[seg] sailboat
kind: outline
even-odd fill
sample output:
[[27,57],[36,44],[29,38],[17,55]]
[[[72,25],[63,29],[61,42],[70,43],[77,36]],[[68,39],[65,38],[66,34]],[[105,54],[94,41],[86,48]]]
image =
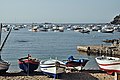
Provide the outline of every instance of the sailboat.
[[2,24],[1,22],[0,29],[0,73],[4,73],[9,69],[10,63],[6,61],[2,60],[1,56],[1,52],[4,45],[11,31],[11,28],[9,31],[2,44],[1,43],[1,38],[2,28]]

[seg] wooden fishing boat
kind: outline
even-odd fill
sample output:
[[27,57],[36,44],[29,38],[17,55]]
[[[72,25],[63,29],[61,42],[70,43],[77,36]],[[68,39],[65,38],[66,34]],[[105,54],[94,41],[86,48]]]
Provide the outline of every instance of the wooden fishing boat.
[[105,71],[109,74],[112,74],[114,72],[120,72],[120,58],[114,57],[100,56],[101,57],[96,57],[95,59],[98,64],[98,66],[99,66],[101,70]]
[[66,65],[66,69],[75,70],[76,70],[80,71],[86,64],[89,60],[84,58],[78,59],[73,58],[73,56],[71,56],[67,59],[69,60],[66,60],[65,65]]
[[55,78],[59,77],[61,74],[65,72],[65,67],[63,62],[59,60],[55,59],[51,59],[47,60],[44,60],[40,62],[40,67],[42,72],[47,75],[50,76],[54,77]]
[[38,67],[40,62],[37,58],[32,58],[29,54],[27,55],[29,56],[18,59],[19,68],[21,69],[25,72],[29,73],[34,72],[34,69],[35,71]]

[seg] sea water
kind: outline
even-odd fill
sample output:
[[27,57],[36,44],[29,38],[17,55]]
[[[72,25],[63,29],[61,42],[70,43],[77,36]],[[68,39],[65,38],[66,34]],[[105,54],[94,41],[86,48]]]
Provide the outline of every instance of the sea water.
[[[16,30],[12,30],[12,31],[4,46],[2,52],[1,50],[2,59],[7,61],[11,64],[9,69],[8,72],[15,72],[22,71],[19,69],[18,60],[20,58],[26,56],[29,54],[33,57],[37,58],[40,60],[44,60],[52,58],[55,59],[57,56],[57,59],[61,60],[65,60],[70,56],[72,55],[73,56],[76,58],[88,58],[90,61],[86,64],[85,69],[99,69],[94,58],[96,57],[94,56],[87,56],[87,54],[83,53],[79,53],[77,50],[77,46],[80,45],[99,45],[104,44],[106,43],[102,42],[103,40],[110,39],[116,39],[120,38],[120,32],[108,33],[102,33],[94,31],[93,31],[88,34],[84,33],[84,34],[79,32],[69,31],[65,30],[64,32],[55,32],[51,31],[47,32],[34,32],[28,31],[28,28],[22,28],[24,29]],[[8,32],[2,32],[2,42],[5,37],[7,33]]]

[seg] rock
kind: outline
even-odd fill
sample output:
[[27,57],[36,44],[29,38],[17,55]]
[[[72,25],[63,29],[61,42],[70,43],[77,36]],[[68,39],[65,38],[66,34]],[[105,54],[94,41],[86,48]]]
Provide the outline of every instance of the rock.
[[109,23],[113,24],[117,24],[115,25],[120,24],[120,14],[116,16],[115,16],[114,20]]

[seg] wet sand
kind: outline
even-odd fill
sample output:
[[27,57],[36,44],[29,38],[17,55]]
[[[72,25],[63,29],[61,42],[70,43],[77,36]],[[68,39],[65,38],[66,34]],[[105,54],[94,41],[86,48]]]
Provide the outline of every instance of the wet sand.
[[34,73],[29,75],[29,76],[25,73],[24,72],[10,73],[1,74],[0,76],[0,80],[113,80],[114,78],[114,76],[106,74],[107,73],[92,73],[85,71],[87,72],[77,72],[67,73],[63,73],[60,78],[56,79],[52,78],[47,77],[49,76],[44,75],[40,72],[34,72]]

